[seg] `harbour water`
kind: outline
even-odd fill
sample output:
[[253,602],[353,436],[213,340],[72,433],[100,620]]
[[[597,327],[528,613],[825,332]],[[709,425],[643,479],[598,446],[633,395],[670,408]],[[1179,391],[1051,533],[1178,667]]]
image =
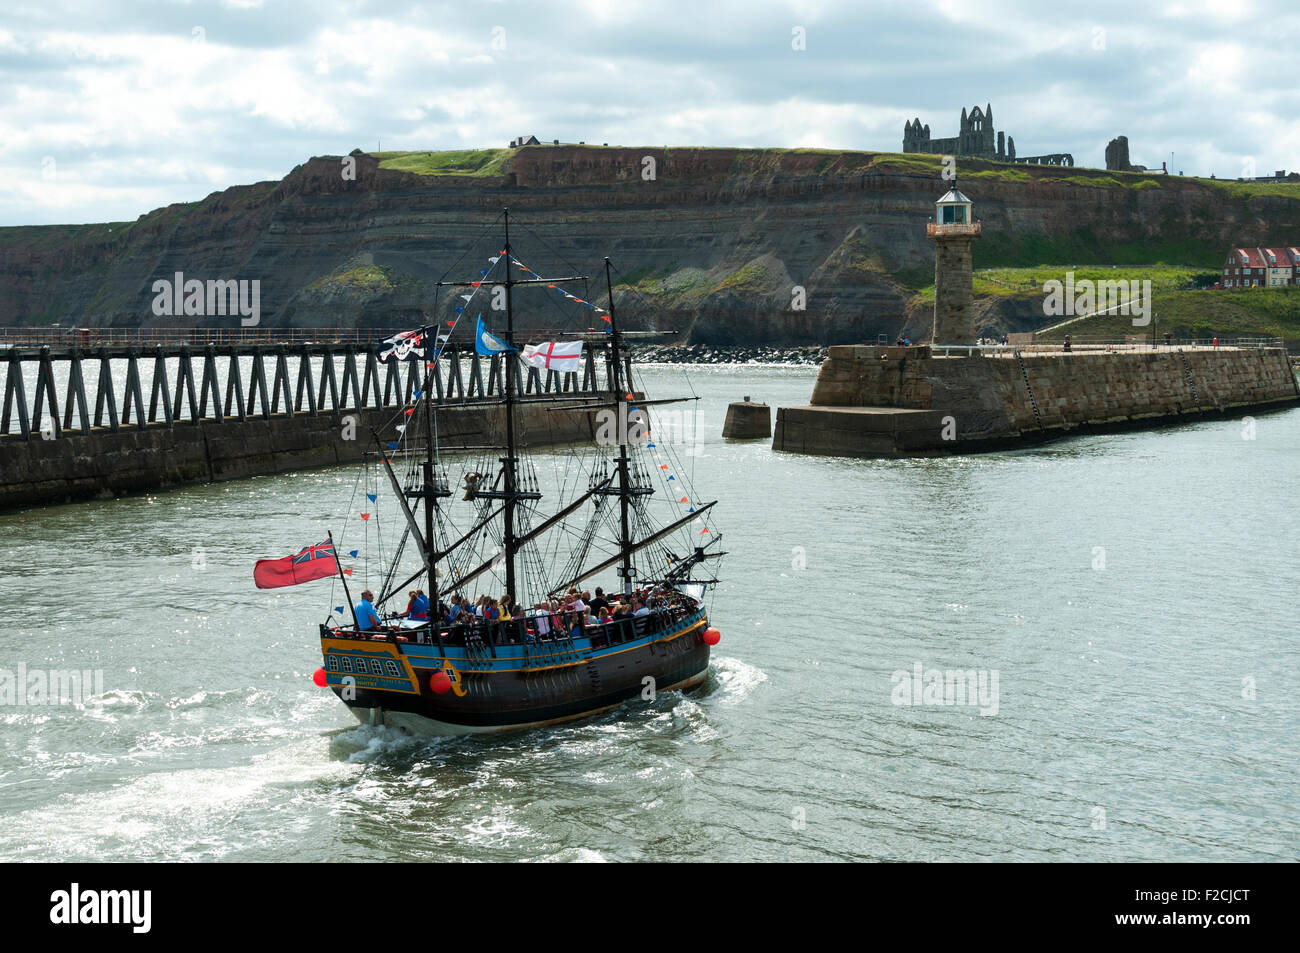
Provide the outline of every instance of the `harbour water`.
[[[314,471],[0,515],[0,583],[11,622],[0,634],[0,670],[102,670],[104,690],[78,705],[5,704],[0,711],[0,855],[11,860],[1297,860],[1300,708],[1296,611],[1300,410],[1144,432],[1068,439],[1036,450],[922,461],[865,461],[773,454],[766,441],[727,443],[719,436],[727,402],[749,395],[773,405],[806,403],[816,369],[715,365],[688,369],[698,401],[698,441],[684,457],[696,485],[715,497],[726,556],[710,616],[722,633],[708,686],[693,696],[666,694],[591,720],[510,736],[428,740],[358,725],[335,696],[311,683],[320,658],[316,627],[330,607],[327,582],[265,592],[252,587],[252,561],[296,551],[342,521],[355,472]],[[916,692],[935,672],[973,673],[976,699]],[[646,368],[650,393],[686,387],[681,367]]]

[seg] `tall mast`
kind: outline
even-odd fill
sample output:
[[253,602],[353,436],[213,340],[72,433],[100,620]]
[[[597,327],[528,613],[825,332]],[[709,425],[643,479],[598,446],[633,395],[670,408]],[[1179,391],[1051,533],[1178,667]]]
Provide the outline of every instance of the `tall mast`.
[[441,621],[438,612],[438,586],[435,563],[435,509],[437,505],[434,464],[434,429],[431,388],[432,380],[432,366],[437,359],[434,348],[429,345],[429,330],[426,326],[423,330],[422,339],[425,346],[425,372],[423,380],[423,396],[425,404],[426,444],[426,459],[423,465],[423,488],[425,508],[425,526],[427,583],[429,588],[430,618],[435,626]]
[[[506,349],[503,353],[505,378],[504,405],[506,420],[506,455],[500,458],[504,487],[476,491],[475,498],[502,501],[504,558],[506,565],[506,593],[513,601],[517,596],[516,556],[521,545],[526,545],[532,534],[526,532],[521,538],[516,531],[516,512],[520,501],[541,499],[542,495],[536,490],[520,490],[514,412],[517,399],[516,387],[517,379],[516,351],[513,338],[513,287],[517,285],[555,288],[555,281],[586,280],[587,276],[579,275],[560,278],[535,278],[513,279],[511,266],[512,252],[509,236],[509,209],[503,207],[504,246],[500,257],[505,257],[505,275],[501,281],[435,282],[435,286],[459,286],[477,288],[485,284],[505,287],[506,328],[502,337]],[[450,491],[442,489],[443,483],[436,481],[438,496],[451,496]]]
[[[620,550],[622,554],[620,574],[623,580],[624,596],[632,593],[632,545],[629,515],[630,479],[628,462],[627,431],[629,424],[626,412],[618,413],[617,426],[619,431],[618,492],[620,503]],[[613,295],[610,258],[606,257],[605,262],[610,323],[609,374],[616,401],[616,407],[620,410],[629,407],[622,384],[618,329]]]
[[506,567],[506,593],[512,604],[516,601],[515,532],[515,514],[517,486],[514,408],[513,325],[511,265],[511,247],[509,237],[509,214],[507,206],[503,211],[505,236],[504,253],[505,262],[506,324],[505,343],[508,349],[503,356],[503,366],[505,374],[506,457],[502,461],[505,468],[504,533],[504,544]]

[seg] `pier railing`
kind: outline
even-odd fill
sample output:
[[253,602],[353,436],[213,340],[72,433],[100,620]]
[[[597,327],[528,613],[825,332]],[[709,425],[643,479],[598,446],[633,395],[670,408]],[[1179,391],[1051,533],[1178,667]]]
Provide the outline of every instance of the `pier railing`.
[[[117,344],[83,348],[78,344],[0,347],[0,360],[5,368],[0,440],[51,438],[64,434],[87,435],[101,427],[113,431],[285,416],[326,414],[352,410],[399,408],[411,404],[414,392],[422,388],[426,361],[379,362],[373,342],[338,344],[332,343],[192,345],[159,343],[150,347]],[[529,367],[525,374],[520,362],[448,349],[429,367],[434,396],[439,405],[497,403],[504,396],[505,372],[513,372],[515,393],[523,400],[546,399],[548,395],[599,396],[612,390],[602,343],[584,348],[581,371],[565,373]],[[631,375],[631,358],[626,358],[626,374]]]
[[1040,342],[1013,344],[955,345],[930,345],[932,356],[955,357],[975,355],[1012,357],[1018,352],[1022,354],[1150,352],[1181,350],[1211,350],[1273,348],[1285,348],[1285,343],[1282,338],[1257,336],[1228,338],[1196,338],[1147,341],[1143,342],[1101,338],[1072,338],[1067,352],[1063,342]]

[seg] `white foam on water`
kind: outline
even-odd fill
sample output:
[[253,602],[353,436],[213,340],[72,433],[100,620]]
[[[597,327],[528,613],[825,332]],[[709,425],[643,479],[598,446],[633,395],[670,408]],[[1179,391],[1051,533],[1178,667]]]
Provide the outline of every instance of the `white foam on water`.
[[[112,860],[217,859],[241,846],[226,833],[230,824],[252,806],[274,809],[277,787],[295,787],[333,778],[343,779],[356,770],[326,757],[320,738],[311,738],[259,755],[242,764],[216,769],[192,769],[153,772],[103,792],[60,796],[55,802],[10,816],[0,833],[0,853],[13,859],[61,861],[75,859]],[[243,829],[249,847],[256,847],[268,832]]]
[[436,747],[438,739],[410,734],[381,725],[358,725],[333,734],[333,744],[355,749],[348,754],[346,760],[351,763],[365,763],[377,761],[394,755],[404,755],[428,747]]
[[717,682],[722,702],[732,705],[738,704],[750,695],[757,686],[768,680],[767,674],[757,667],[735,658],[715,656],[713,662],[714,676]]
[[139,690],[127,690],[115,689],[87,698],[84,703],[76,706],[77,710],[85,712],[90,717],[116,723],[119,716],[137,714],[146,710],[159,695]]
[[566,848],[555,853],[528,859],[527,862],[538,863],[607,863],[606,859],[599,851],[586,848],[575,847]]
[[513,806],[498,804],[492,813],[475,819],[463,827],[465,842],[477,846],[517,847],[525,839],[534,839],[540,836],[537,832],[508,816],[516,811]]

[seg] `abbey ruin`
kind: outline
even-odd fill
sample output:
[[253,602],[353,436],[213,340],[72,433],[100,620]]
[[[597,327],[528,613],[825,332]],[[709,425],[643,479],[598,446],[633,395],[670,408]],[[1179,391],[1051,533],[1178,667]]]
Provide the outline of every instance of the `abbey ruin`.
[[931,139],[929,125],[923,126],[918,118],[905,124],[903,152],[966,156],[1004,162],[1045,165],[1074,166],[1073,155],[1066,153],[1017,157],[1013,138],[997,132],[995,137],[991,105],[987,104],[983,111],[976,105],[969,114],[964,107],[961,114],[959,135],[953,138]]

